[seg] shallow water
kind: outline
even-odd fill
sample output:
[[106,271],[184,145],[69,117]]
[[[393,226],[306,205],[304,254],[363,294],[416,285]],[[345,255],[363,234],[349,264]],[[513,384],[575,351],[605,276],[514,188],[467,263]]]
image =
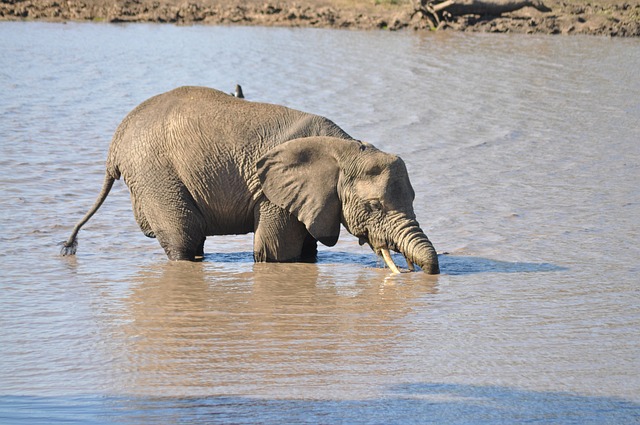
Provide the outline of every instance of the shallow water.
[[[640,41],[596,38],[329,31],[325,30],[143,25],[0,23],[0,330],[0,423],[340,423],[630,423],[640,421],[640,309],[639,305],[640,241]],[[187,83],[230,90],[240,82],[248,99],[278,103],[330,117],[352,135],[404,157],[416,192],[415,208],[420,222],[441,255],[442,275],[433,278],[420,273],[391,276],[369,250],[345,233],[336,247],[321,250],[317,264],[253,264],[250,235],[208,239],[204,263],[169,263],[156,241],[143,237],[133,218],[126,187],[119,181],[103,207],[81,233],[77,257],[60,258],[57,243],[65,238],[99,193],[110,136],[126,113],[150,96]]]

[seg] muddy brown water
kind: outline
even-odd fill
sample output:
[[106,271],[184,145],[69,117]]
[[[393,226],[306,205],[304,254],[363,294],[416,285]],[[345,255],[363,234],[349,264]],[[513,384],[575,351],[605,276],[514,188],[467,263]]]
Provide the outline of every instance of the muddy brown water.
[[[602,38],[332,31],[328,30],[144,25],[0,23],[0,423],[15,423],[515,423],[525,421],[564,423],[633,423],[640,417],[640,306],[640,41]],[[110,136],[124,115],[144,99],[183,84],[204,85],[230,91],[240,82],[248,99],[284,104],[330,117],[349,133],[405,158],[416,193],[415,208],[419,221],[438,250],[443,274],[433,278],[420,273],[391,276],[373,254],[345,232],[337,246],[321,250],[317,264],[253,264],[250,235],[211,238],[204,263],[169,263],[155,240],[145,238],[134,223],[126,187],[119,181],[103,207],[81,233],[77,257],[60,258],[56,243],[65,239],[98,194]]]

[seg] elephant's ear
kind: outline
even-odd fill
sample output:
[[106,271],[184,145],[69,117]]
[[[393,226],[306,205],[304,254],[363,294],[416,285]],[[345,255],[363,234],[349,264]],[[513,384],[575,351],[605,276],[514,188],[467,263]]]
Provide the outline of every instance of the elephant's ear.
[[337,187],[340,171],[336,153],[347,143],[355,143],[346,140],[326,137],[307,137],[286,142],[272,149],[258,161],[256,165],[263,192],[271,202],[288,211],[304,224],[311,235],[325,245],[334,246],[339,237],[341,208]]

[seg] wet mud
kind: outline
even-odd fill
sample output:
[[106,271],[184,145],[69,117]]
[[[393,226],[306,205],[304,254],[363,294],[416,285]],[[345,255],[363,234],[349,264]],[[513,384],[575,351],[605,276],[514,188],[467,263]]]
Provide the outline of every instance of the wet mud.
[[640,0],[548,0],[543,2],[548,11],[542,11],[530,6],[496,16],[473,14],[454,16],[445,11],[436,19],[431,19],[422,12],[418,1],[353,1],[335,0],[315,1],[307,0],[287,1],[231,0],[216,2],[209,0],[71,0],[62,2],[51,0],[1,0],[0,5],[0,20],[94,21],[105,22],[147,22],[180,24],[233,25],[334,28],[372,30],[455,31],[478,32],[562,34],[582,34],[631,37],[640,35]]

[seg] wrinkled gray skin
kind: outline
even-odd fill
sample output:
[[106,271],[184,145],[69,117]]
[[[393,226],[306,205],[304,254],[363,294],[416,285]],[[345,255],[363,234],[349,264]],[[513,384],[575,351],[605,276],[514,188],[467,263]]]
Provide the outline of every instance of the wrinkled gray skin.
[[212,89],[197,87],[182,87],[149,99],[130,112],[115,132],[109,151],[103,188],[94,206],[78,224],[62,249],[63,255],[75,254],[77,232],[104,201],[114,181],[122,176],[130,191],[135,218],[144,234],[157,239],[171,260],[195,260],[202,257],[205,237],[215,235],[254,233],[254,261],[302,261],[315,259],[318,241],[328,246],[336,245],[341,225],[379,254],[384,249],[396,250],[430,274],[440,273],[435,249],[417,223],[412,205],[414,194],[403,161],[396,156],[381,152],[373,146],[353,139],[334,123],[325,118],[275,105],[251,102]]

